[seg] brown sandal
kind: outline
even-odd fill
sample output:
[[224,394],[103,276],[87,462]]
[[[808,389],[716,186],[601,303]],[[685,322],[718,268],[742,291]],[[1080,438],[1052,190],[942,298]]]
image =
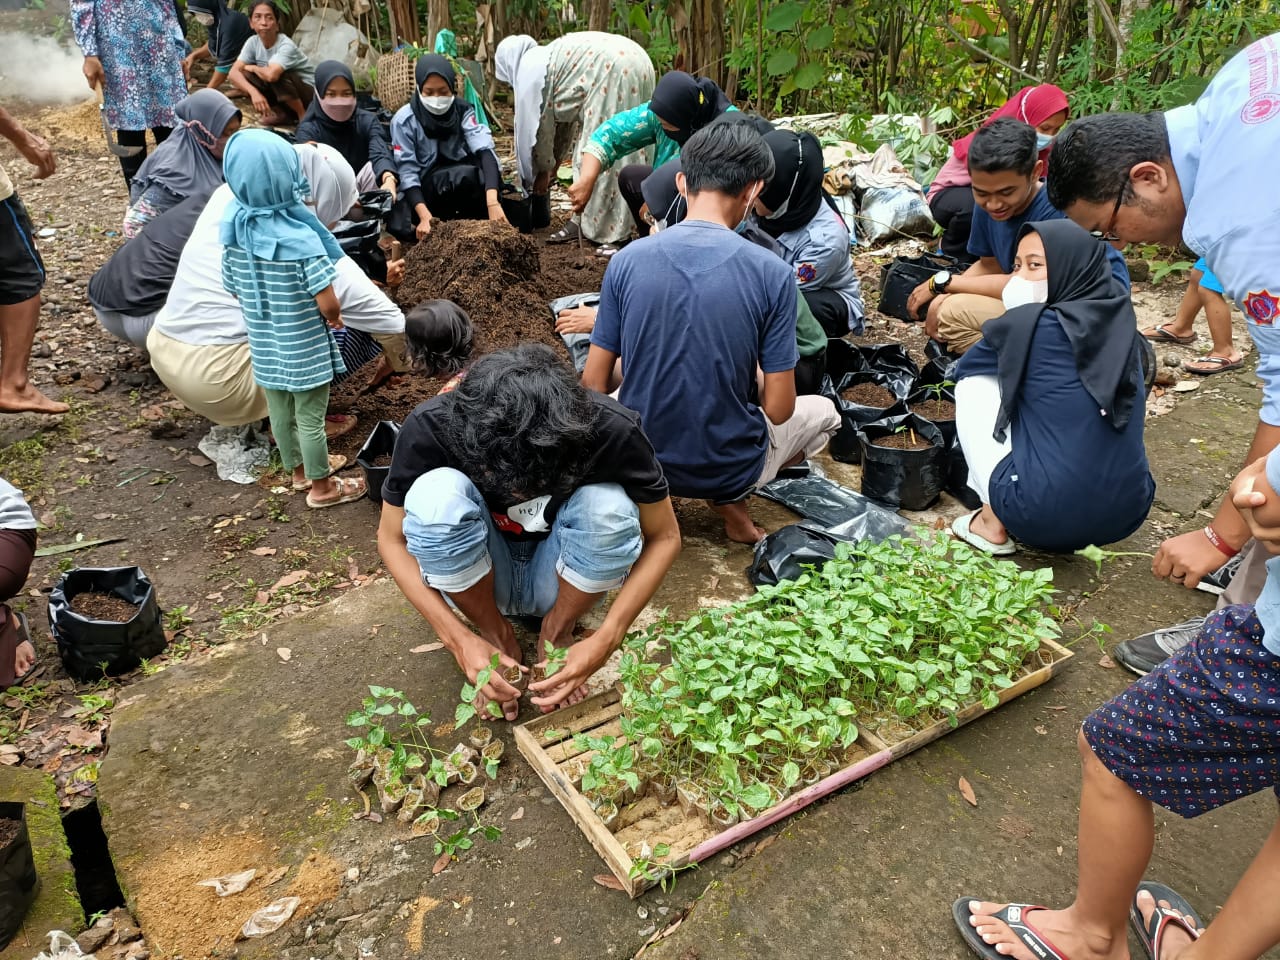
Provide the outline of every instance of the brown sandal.
[[[344,455],[328,454],[328,460],[329,468],[331,474],[345,467],[348,463],[347,459]],[[307,480],[300,482],[296,481],[292,481],[292,489],[298,492],[311,489],[312,484],[312,480]]]
[[339,496],[334,500],[316,501],[309,494],[306,501],[309,508],[318,509],[326,508],[361,499],[367,494],[367,487],[365,481],[361,478],[335,478]]

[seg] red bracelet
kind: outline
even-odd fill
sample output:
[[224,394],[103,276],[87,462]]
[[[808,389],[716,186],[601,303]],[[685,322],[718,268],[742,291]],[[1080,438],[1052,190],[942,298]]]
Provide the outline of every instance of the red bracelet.
[[1238,548],[1233,548],[1223,540],[1216,530],[1210,525],[1208,525],[1202,530],[1213,546],[1228,558],[1232,558],[1240,552]]

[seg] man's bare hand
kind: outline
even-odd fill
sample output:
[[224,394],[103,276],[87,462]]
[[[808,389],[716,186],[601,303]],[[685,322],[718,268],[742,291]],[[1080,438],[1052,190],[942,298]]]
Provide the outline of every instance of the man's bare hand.
[[590,334],[593,330],[597,311],[595,307],[587,306],[580,306],[560,311],[557,316],[555,323],[555,331],[559,334],[584,333]]
[[28,133],[25,139],[21,139],[14,144],[22,154],[35,169],[33,175],[34,179],[45,179],[56,171],[56,158],[46,141],[41,137]]
[[1152,565],[1153,575],[1159,579],[1165,579],[1189,589],[1194,588],[1202,578],[1221,567],[1227,557],[1211,543],[1201,528],[1165,540],[1157,550]]
[[84,57],[82,70],[90,89],[105,88],[105,74],[100,60],[97,56]]
[[[469,682],[474,684],[480,671],[490,667],[493,655],[498,653],[500,669],[515,666],[526,672],[525,667],[479,636],[472,634],[470,639],[464,641],[455,652],[455,659]],[[477,693],[487,701],[498,703],[506,720],[513,721],[518,717],[520,691],[502,678],[501,669],[491,673],[487,682]]]
[[917,286],[909,296],[906,306],[908,316],[914,317],[918,320],[923,319],[922,311],[936,295],[930,290],[927,281]]
[[1272,554],[1280,554],[1280,526],[1263,522],[1262,515],[1276,516],[1280,506],[1257,488],[1271,489],[1266,480],[1266,457],[1262,457],[1247,466],[1234,480],[1228,492],[1232,503],[1248,526],[1252,536],[1266,547]]

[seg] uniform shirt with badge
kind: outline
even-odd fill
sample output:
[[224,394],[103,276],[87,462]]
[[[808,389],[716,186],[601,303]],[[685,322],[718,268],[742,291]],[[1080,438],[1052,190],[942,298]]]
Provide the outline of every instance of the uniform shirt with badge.
[[[636,504],[660,503],[669,496],[667,483],[650,442],[641,429],[638,415],[606,396],[592,393],[590,398],[597,408],[595,438],[588,444],[579,485],[617,483]],[[406,495],[418,477],[437,468],[450,468],[466,472],[443,440],[447,433],[444,414],[455,395],[451,393],[435,397],[416,407],[405,422],[398,437],[382,495],[385,502],[403,508]],[[571,494],[528,496],[534,491],[485,490],[474,477],[496,526],[507,537],[519,540],[545,539],[561,508]]]
[[1257,375],[1264,385],[1262,420],[1280,427],[1280,333],[1275,324],[1280,315],[1280,234],[1275,227],[1280,216],[1280,195],[1270,186],[1280,148],[1280,34],[1272,34],[1251,44],[1221,68],[1195,103],[1165,112],[1172,162],[1187,209],[1181,234],[1186,245],[1205,260],[1229,297],[1239,303],[1259,352]]

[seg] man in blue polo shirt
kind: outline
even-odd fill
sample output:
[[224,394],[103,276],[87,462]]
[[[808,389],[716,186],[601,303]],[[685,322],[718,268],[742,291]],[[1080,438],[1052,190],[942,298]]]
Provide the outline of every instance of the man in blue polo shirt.
[[[1050,157],[1049,198],[1075,221],[1110,243],[1185,243],[1218,276],[1226,295],[1240,305],[1259,355],[1256,373],[1264,386],[1260,419],[1245,462],[1253,463],[1280,443],[1280,240],[1276,227],[1280,197],[1270,186],[1280,152],[1280,34],[1257,40],[1225,65],[1194,104],[1162,113],[1118,113],[1082,118],[1061,134]],[[1210,525],[1164,540],[1152,564],[1155,576],[1190,588],[1239,553],[1243,560],[1220,599],[1219,606],[1255,602],[1265,577],[1265,551],[1250,542],[1248,526],[1225,497]],[[1202,617],[1117,645],[1116,660],[1141,675],[1183,646],[1200,629]]]
[[[1065,214],[1053,205],[1043,183],[1044,163],[1039,160],[1036,128],[1014,118],[1000,118],[980,129],[973,138],[967,161],[975,203],[967,250],[977,261],[960,274],[941,271],[914,290],[907,304],[908,313],[923,317],[927,335],[945,345],[949,353],[962,355],[981,338],[983,323],[1006,312],[1001,295],[1011,274],[1018,240],[1023,224],[1065,218]],[[1128,288],[1129,276],[1122,256],[1114,250],[1110,255],[1113,276]]]
[[619,402],[638,413],[674,495],[708,500],[724,521],[726,534],[736,542],[755,543],[765,534],[750,518],[745,501],[756,487],[773,479],[781,468],[820,451],[841,424],[832,401],[820,396],[795,396],[797,288],[790,268],[777,256],[737,235],[774,171],[773,155],[758,131],[748,124],[714,123],[695,134],[684,147],[677,185],[688,201],[685,221],[634,243],[613,257],[606,272],[582,381],[588,388],[608,392],[618,359],[623,367]]

